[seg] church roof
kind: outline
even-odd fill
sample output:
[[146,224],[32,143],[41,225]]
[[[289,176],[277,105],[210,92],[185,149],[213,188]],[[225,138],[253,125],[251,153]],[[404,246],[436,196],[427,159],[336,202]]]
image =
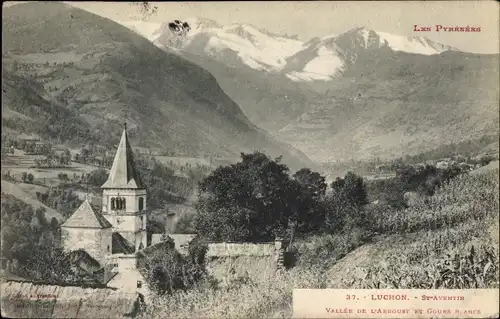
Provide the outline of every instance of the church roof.
[[134,253],[134,246],[129,242],[122,236],[117,232],[113,232],[112,235],[112,254],[120,254],[118,253],[125,254],[130,254]]
[[75,265],[88,272],[92,273],[96,272],[102,268],[99,262],[95,259],[83,249],[72,251],[67,254],[67,257],[71,264]]
[[136,189],[146,189],[139,175],[135,165],[132,148],[129,143],[127,133],[125,128],[122,134],[120,142],[118,146],[108,179],[100,188],[113,188]]
[[85,228],[108,228],[113,227],[106,218],[98,212],[93,209],[87,197],[79,208],[61,225],[62,227]]

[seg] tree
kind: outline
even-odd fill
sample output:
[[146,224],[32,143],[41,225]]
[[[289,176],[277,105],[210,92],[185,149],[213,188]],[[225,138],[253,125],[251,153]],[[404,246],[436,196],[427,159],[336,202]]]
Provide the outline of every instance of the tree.
[[39,225],[43,227],[44,227],[47,225],[47,221],[45,215],[45,213],[46,211],[44,207],[40,207],[35,210],[35,216],[37,220]]
[[175,225],[175,229],[174,233],[179,234],[191,234],[195,232],[194,223],[195,214],[183,214],[179,219]]
[[57,248],[50,245],[45,241],[38,244],[36,244],[26,263],[25,270],[29,276],[35,280],[41,280],[45,282],[61,283],[67,281],[72,273],[70,262],[61,248]]
[[28,183],[32,184],[34,180],[34,178],[33,174],[29,173],[27,176],[27,179]]
[[13,60],[12,66],[12,70],[13,72],[17,72],[19,69],[19,62],[17,60]]
[[362,206],[368,203],[366,190],[364,182],[362,177],[355,174],[349,171],[342,180],[342,178],[338,178],[331,184],[331,188],[332,188],[337,197],[355,206]]
[[[64,261],[62,251],[53,248],[53,235],[48,227],[43,227],[46,223],[43,208],[37,209],[35,214],[32,206],[28,205],[12,196],[2,193],[2,230],[1,234],[2,248],[2,256],[17,263],[20,267],[14,267],[19,275],[28,278],[36,280],[49,280],[58,278],[58,280],[62,278],[61,266]],[[33,217],[38,220],[37,226],[32,221]]]
[[90,185],[99,186],[103,185],[106,181],[109,175],[107,171],[103,168],[99,168],[99,169],[92,171],[89,176],[87,181]]
[[317,199],[325,195],[327,185],[323,176],[316,172],[312,172],[309,168],[303,168],[295,173],[293,176],[294,179],[298,181],[303,188],[303,190],[307,191],[311,196]]
[[296,192],[300,197],[298,201],[299,208],[295,217],[296,223],[296,231],[304,233],[317,230],[321,227],[324,221],[324,217],[325,212],[320,202],[325,195],[327,186],[325,178],[318,173],[314,172],[307,168],[303,168],[295,173],[293,176],[293,180],[296,184],[297,191]]
[[50,228],[54,231],[58,228],[59,224],[58,220],[54,217],[52,217],[50,224]]
[[290,219],[295,217],[299,211],[300,189],[297,182],[293,183],[288,174],[288,167],[280,162],[280,157],[273,160],[262,153],[256,152],[250,154],[241,154],[242,162],[228,166],[221,166],[214,171],[199,184],[199,201],[197,207],[198,213],[195,220],[196,232],[207,239],[221,241],[252,241],[273,240],[275,236],[282,236],[287,228]]
[[324,228],[330,232],[351,229],[355,227],[361,226],[368,221],[364,219],[364,214],[363,207],[368,203],[366,189],[362,177],[359,176],[349,171],[344,178],[338,178],[330,185],[333,190],[333,194],[324,202],[326,212]]

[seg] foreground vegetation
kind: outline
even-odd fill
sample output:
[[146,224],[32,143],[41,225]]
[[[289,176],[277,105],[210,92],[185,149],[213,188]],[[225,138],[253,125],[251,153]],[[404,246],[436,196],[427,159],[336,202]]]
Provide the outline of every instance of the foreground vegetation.
[[399,209],[369,205],[364,211],[364,217],[370,222],[331,234],[319,234],[295,244],[299,256],[296,267],[276,273],[270,270],[264,278],[246,278],[243,274],[227,287],[219,287],[208,279],[200,282],[187,292],[175,292],[169,296],[157,296],[143,317],[149,318],[182,317],[257,317],[268,316],[289,317],[291,313],[292,292],[294,288],[463,288],[499,288],[498,232],[499,202],[499,171],[496,169],[477,176],[463,175],[454,178],[437,190],[434,196],[421,198],[411,207]]
[[[144,317],[250,317],[291,316],[292,289],[299,288],[491,288],[499,286],[498,251],[499,173],[498,168],[478,174],[470,175],[454,168],[443,170],[430,166],[401,170],[393,180],[381,185],[368,184],[356,174],[350,173],[328,185],[320,174],[304,169],[291,174],[286,166],[259,153],[243,154],[241,163],[218,168],[199,183],[200,197],[197,217],[186,225],[198,233],[198,245],[191,245],[189,256],[182,256],[170,247],[145,257],[143,271],[149,286],[154,291],[153,302],[144,313]],[[53,249],[58,227],[57,221],[46,221],[41,210],[36,211],[17,200],[2,193],[2,255],[17,262],[11,266],[16,274],[35,279],[58,279],[71,275],[56,269],[67,269],[65,260],[58,250]],[[294,267],[286,271],[265,270],[259,278],[237,272],[228,284],[223,285],[207,272],[204,256],[205,240],[240,241],[272,240],[277,235],[295,239],[292,249],[296,258]],[[154,190],[166,191],[172,172],[156,162],[149,166],[140,163],[145,179]],[[40,199],[49,204],[69,199],[67,193],[40,194]],[[367,199],[375,194],[404,200],[373,204]],[[108,177],[104,171],[95,171],[88,179],[99,186]],[[419,195],[410,204],[403,195],[409,190]],[[161,203],[162,194],[153,192],[151,197]]]

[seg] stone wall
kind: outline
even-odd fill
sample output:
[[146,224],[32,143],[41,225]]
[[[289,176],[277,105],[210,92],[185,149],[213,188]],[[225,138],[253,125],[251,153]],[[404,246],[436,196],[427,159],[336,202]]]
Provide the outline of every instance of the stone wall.
[[138,269],[137,268],[137,258],[136,254],[113,254],[108,256],[107,261],[110,264],[114,265],[113,270],[114,271],[119,272]]
[[136,315],[140,308],[140,296],[136,293],[125,293],[118,290],[106,288],[98,289],[75,287],[77,286],[65,286],[43,285],[26,282],[7,281],[1,283],[1,295],[2,315],[6,317],[16,318],[101,318],[105,316],[107,318],[122,318],[129,315]]
[[282,242],[278,240],[274,242],[260,243],[209,243],[206,256],[207,264],[207,269],[221,284],[226,285],[235,280],[269,280],[275,273],[277,269],[283,267],[283,258],[284,248]]
[[207,258],[218,257],[227,257],[250,256],[256,256],[260,257],[267,256],[271,256],[277,253],[277,250],[274,242],[270,243],[261,243],[257,244],[249,243],[211,243],[208,245]]
[[207,261],[207,270],[222,286],[226,286],[237,280],[249,280],[259,282],[269,280],[274,277],[277,269],[276,260],[271,256],[240,256],[236,257],[231,257],[215,258]]

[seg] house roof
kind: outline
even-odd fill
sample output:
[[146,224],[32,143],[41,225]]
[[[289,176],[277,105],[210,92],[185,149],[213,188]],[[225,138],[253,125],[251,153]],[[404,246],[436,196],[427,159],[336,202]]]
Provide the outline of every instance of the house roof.
[[133,245],[117,232],[113,232],[112,235],[112,254],[130,254],[134,253],[135,248]]
[[112,227],[111,223],[101,214],[93,209],[87,197],[79,208],[61,225],[61,227],[82,228],[108,228]]
[[126,129],[124,129],[113,162],[108,179],[100,188],[113,188],[136,189],[146,189],[137,171],[134,160],[133,152],[128,140]]
[[69,252],[67,256],[72,264],[82,268],[83,269],[88,272],[92,273],[96,272],[102,268],[102,267],[98,261],[96,260],[89,254],[84,250],[83,249],[79,249],[79,250]]

